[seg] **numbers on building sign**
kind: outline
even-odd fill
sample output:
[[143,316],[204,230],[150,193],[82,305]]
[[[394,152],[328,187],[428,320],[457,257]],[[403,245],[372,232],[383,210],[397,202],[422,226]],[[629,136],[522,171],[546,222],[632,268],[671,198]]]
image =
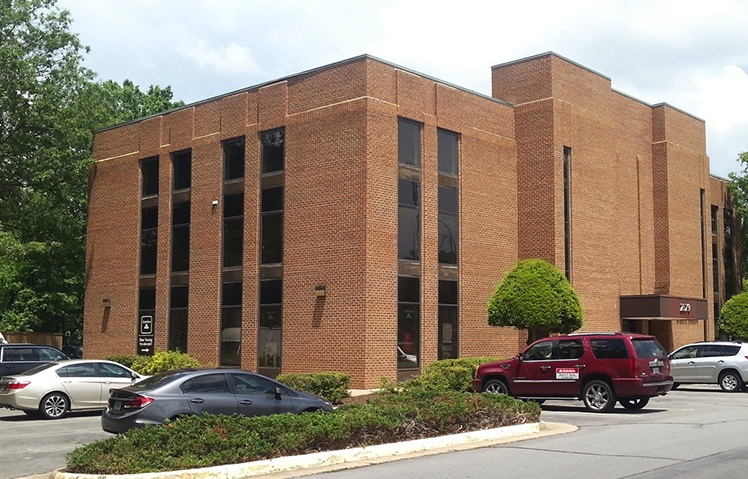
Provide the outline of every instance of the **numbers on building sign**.
[[691,307],[690,303],[680,303],[680,312],[683,313],[688,313],[691,311]]

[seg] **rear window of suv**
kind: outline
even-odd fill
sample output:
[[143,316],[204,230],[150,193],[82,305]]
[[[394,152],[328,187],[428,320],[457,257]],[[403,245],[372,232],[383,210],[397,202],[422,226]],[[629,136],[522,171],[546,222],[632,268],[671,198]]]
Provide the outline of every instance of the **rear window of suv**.
[[641,358],[659,358],[667,356],[666,352],[659,343],[655,339],[645,338],[640,339],[632,339],[632,343],[638,357]]
[[591,339],[590,342],[593,352],[596,358],[605,359],[613,359],[628,358],[628,355],[625,343],[623,339]]

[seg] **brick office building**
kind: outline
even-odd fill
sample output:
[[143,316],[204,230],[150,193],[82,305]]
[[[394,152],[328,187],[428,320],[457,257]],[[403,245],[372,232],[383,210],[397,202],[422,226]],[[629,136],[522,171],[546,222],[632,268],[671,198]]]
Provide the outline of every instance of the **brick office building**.
[[739,243],[724,181],[710,175],[703,121],[666,104],[650,105],[611,89],[610,79],[551,52],[492,67],[493,97],[484,96],[368,56],[357,57],[97,132],[90,186],[84,340],[87,356],[152,352],[153,348],[184,350],[206,363],[254,369],[267,374],[335,370],[351,373],[353,387],[375,387],[383,376],[394,380],[440,358],[514,354],[526,341],[522,331],[487,326],[486,304],[494,288],[516,261],[533,256],[549,260],[565,271],[581,298],[587,331],[629,330],[654,333],[669,350],[688,341],[715,337],[715,310],[737,289]]

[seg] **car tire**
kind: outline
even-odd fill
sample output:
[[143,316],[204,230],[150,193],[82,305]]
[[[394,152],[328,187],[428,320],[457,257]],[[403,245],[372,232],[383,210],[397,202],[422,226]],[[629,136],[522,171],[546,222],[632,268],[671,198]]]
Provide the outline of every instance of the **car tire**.
[[648,403],[650,398],[648,397],[642,397],[640,398],[631,398],[627,399],[619,400],[620,405],[628,410],[639,410],[645,407]]
[[609,412],[614,408],[616,401],[615,393],[609,383],[603,380],[592,380],[583,387],[582,398],[585,406],[589,411],[596,412]]
[[45,419],[58,419],[64,417],[68,412],[70,405],[68,398],[63,393],[56,392],[45,395],[40,403],[39,410],[40,415]]
[[736,392],[743,389],[744,385],[745,385],[742,379],[738,373],[733,371],[727,371],[722,373],[719,377],[719,385],[722,390],[726,392]]
[[510,393],[508,387],[504,381],[500,379],[492,379],[487,381],[482,391],[495,394],[502,394],[509,395]]

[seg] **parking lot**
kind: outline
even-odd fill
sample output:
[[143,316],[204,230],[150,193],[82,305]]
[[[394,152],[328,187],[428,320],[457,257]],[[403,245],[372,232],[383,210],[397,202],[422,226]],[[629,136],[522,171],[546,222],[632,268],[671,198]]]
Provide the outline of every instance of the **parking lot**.
[[[0,430],[2,430],[3,446],[0,450],[0,479],[8,479],[44,473],[64,466],[66,454],[80,445],[112,436],[100,429],[100,413],[75,414],[59,420],[49,421],[31,418],[20,412],[0,409]],[[670,424],[686,422],[697,412],[703,412],[710,409],[714,410],[717,422],[721,416],[726,423],[735,418],[731,411],[748,408],[748,392],[724,393],[716,386],[683,386],[664,397],[654,398],[643,411],[630,411],[618,407],[610,414],[599,414],[586,412],[581,402],[567,401],[548,401],[543,406],[542,421],[572,424],[579,427],[622,427],[636,423],[658,423],[665,429]]]

